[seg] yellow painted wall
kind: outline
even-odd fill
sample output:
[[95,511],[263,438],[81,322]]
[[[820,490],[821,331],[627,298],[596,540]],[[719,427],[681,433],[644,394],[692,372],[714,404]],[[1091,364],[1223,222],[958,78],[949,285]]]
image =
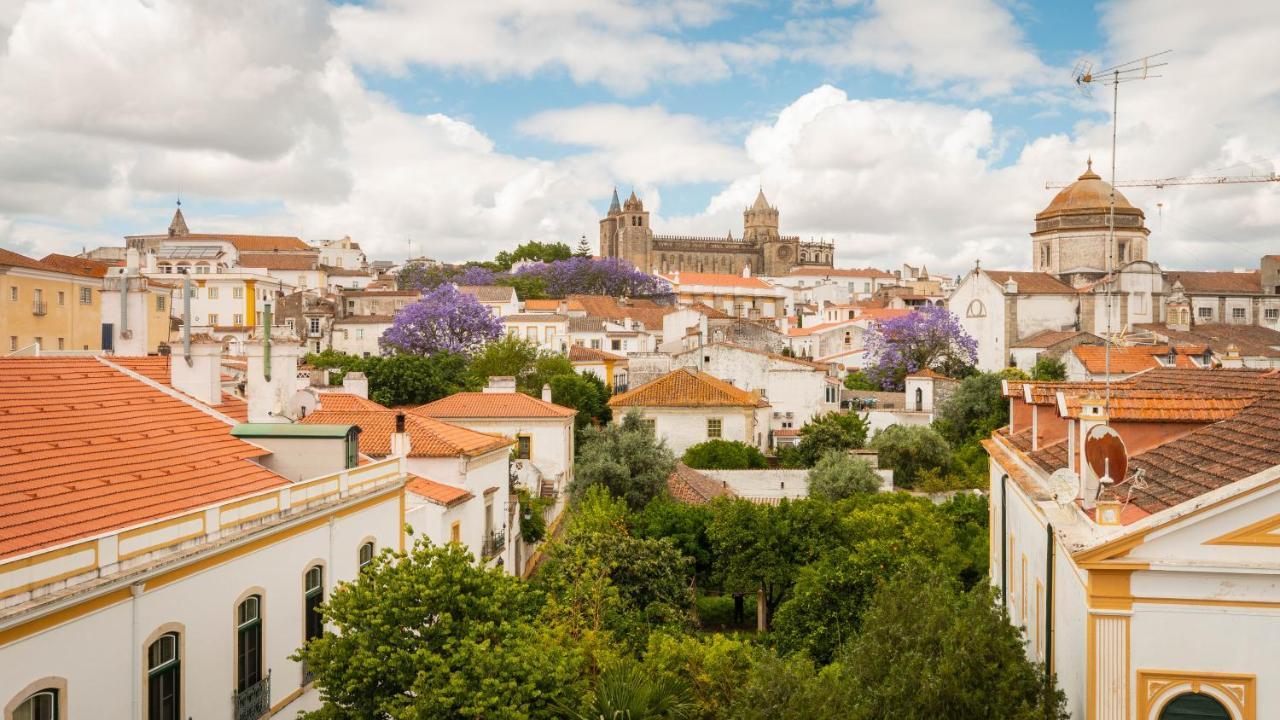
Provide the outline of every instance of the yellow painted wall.
[[[173,293],[169,288],[152,288],[148,302],[147,321],[148,352],[156,352],[159,344],[170,340],[171,324],[170,320],[172,307]],[[156,302],[158,298],[163,298],[163,307]]]
[[[0,269],[0,355],[11,351],[15,336],[17,348],[27,347],[41,337],[42,349],[57,350],[60,337],[66,350],[101,349],[101,319],[100,280],[90,278],[9,267]],[[37,289],[42,291],[45,314],[40,315],[33,312]],[[89,304],[80,302],[80,288],[90,288]],[[13,288],[17,288],[17,300],[13,299]]]

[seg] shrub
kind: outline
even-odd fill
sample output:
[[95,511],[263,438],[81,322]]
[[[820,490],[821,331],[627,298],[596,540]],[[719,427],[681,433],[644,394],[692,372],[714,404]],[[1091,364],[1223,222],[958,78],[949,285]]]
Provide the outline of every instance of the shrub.
[[694,445],[687,449],[682,458],[685,465],[698,469],[760,469],[766,467],[765,456],[756,448],[743,442],[718,439],[714,439]]

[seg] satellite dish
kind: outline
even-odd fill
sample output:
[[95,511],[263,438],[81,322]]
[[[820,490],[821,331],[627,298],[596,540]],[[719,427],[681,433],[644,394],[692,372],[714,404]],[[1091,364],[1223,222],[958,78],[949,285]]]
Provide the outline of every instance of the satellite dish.
[[298,420],[303,418],[315,411],[319,404],[319,400],[314,392],[308,389],[303,389],[295,392],[290,398],[286,404],[285,413],[290,419]]
[[1054,501],[1062,507],[1073,503],[1079,492],[1079,479],[1076,473],[1068,468],[1060,468],[1052,473],[1049,479],[1050,488]]
[[1097,425],[1090,429],[1085,438],[1085,457],[1090,467],[1099,478],[1113,483],[1122,481],[1126,478],[1128,457],[1124,443],[1118,432],[1109,426]]

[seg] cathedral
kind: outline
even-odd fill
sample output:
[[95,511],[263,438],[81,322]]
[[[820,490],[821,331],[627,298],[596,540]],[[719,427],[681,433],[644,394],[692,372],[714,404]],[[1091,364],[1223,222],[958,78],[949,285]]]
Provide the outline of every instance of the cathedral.
[[624,204],[620,202],[615,188],[607,216],[600,221],[600,256],[624,259],[643,271],[661,273],[677,271],[734,274],[742,274],[744,270],[754,275],[775,276],[787,275],[796,266],[833,266],[834,242],[801,242],[798,236],[782,236],[779,232],[779,210],[768,203],[761,189],[753,204],[744,210],[744,227],[742,238],[733,238],[731,231],[724,238],[664,235],[655,235],[650,227],[649,214],[633,191]]

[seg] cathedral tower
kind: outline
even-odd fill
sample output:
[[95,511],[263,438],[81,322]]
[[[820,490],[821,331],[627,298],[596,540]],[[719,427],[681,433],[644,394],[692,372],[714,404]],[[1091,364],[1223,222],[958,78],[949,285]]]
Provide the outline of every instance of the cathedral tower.
[[[1036,215],[1036,230],[1030,235],[1033,239],[1033,266],[1037,271],[1050,273],[1073,285],[1079,285],[1102,277],[1108,269],[1109,210],[1112,187],[1093,172],[1090,159],[1085,173],[1069,186],[1058,193],[1047,207]],[[1147,259],[1147,239],[1150,231],[1145,227],[1143,210],[1133,206],[1120,192],[1115,191],[1115,245],[1110,250],[1116,269],[1130,262]]]

